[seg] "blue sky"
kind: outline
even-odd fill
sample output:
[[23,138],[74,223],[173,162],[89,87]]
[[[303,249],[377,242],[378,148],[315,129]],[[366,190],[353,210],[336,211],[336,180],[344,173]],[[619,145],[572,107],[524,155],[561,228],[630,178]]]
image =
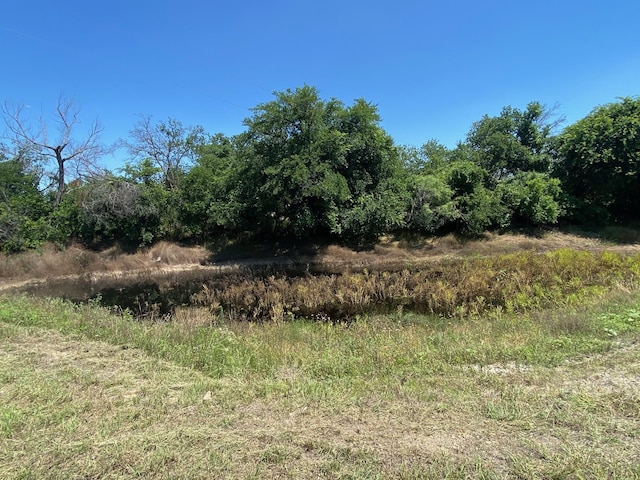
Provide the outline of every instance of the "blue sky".
[[[155,120],[174,118],[188,125],[201,125],[210,133],[236,134],[244,129],[242,121],[252,114],[250,109],[273,98],[272,92],[307,85],[316,86],[324,99],[335,97],[349,105],[358,97],[378,105],[382,125],[398,144],[420,145],[433,138],[451,147],[464,138],[472,123],[486,114],[497,115],[506,104],[523,109],[530,100],[559,105],[569,124],[587,115],[595,106],[616,101],[616,97],[640,95],[640,2],[633,0],[519,2],[515,0],[450,1],[286,1],[122,0],[111,1],[5,1],[0,18],[0,100],[29,105],[35,114],[52,111],[60,92],[82,104],[82,120],[88,125],[96,116],[104,126],[103,140],[108,143],[127,136],[139,115],[152,115]],[[124,156],[105,160],[108,166],[119,165]]]

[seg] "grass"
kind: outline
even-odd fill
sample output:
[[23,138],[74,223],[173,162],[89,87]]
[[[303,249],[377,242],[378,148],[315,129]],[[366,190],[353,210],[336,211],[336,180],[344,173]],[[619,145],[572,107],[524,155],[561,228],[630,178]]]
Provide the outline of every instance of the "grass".
[[14,283],[21,280],[92,273],[99,274],[122,271],[156,269],[168,266],[187,265],[198,265],[206,261],[221,262],[245,261],[256,258],[256,253],[263,253],[261,260],[303,260],[327,267],[343,268],[347,266],[369,267],[405,264],[444,258],[504,254],[526,251],[544,252],[567,248],[596,251],[604,248],[627,252],[638,251],[639,230],[631,228],[611,227],[598,234],[564,233],[556,231],[538,232],[534,235],[488,233],[477,239],[467,239],[450,235],[439,237],[384,237],[369,250],[357,251],[347,247],[330,244],[311,246],[301,245],[298,249],[270,245],[258,249],[254,243],[241,242],[237,245],[227,245],[221,238],[206,248],[161,242],[140,252],[130,253],[114,247],[99,251],[88,250],[77,245],[72,245],[62,248],[49,243],[38,250],[15,254],[0,253],[0,285]]
[[[613,248],[584,238],[586,252],[556,248],[576,246],[576,239],[551,234],[545,238],[492,236],[478,242],[462,242],[457,238],[386,240],[367,253],[331,246],[318,253],[319,263],[353,265],[345,276],[318,280],[319,287],[282,278],[245,284],[272,322],[237,322],[229,305],[211,297],[195,308],[177,308],[171,321],[138,322],[128,313],[114,315],[97,304],[75,305],[61,300],[0,293],[0,479],[46,478],[278,478],[623,479],[640,478],[640,294],[637,288],[640,260],[631,246]],[[205,252],[160,245],[155,250],[131,256],[69,249],[60,258],[48,251],[2,258],[4,279],[22,279],[32,266],[58,274],[138,268],[196,262]],[[304,294],[300,304],[329,295],[328,306],[341,295],[355,304],[350,323],[327,322],[322,309],[307,312],[315,321],[284,314],[295,301],[285,296],[297,291]],[[391,265],[428,257],[424,268],[395,270],[400,277],[362,270],[358,262]],[[392,299],[384,315],[360,306],[376,295]],[[448,309],[414,308],[421,292]],[[243,301],[248,290],[234,286],[232,294]]]
[[390,315],[365,315],[349,325],[298,320],[282,323],[229,322],[212,326],[210,316],[176,318],[176,322],[135,322],[128,315],[116,316],[95,305],[77,306],[60,300],[11,295],[0,296],[0,478],[407,478],[521,478],[640,478],[640,320],[640,292],[611,291],[583,305],[559,309],[536,309],[520,314],[497,310],[464,317],[427,316],[398,311]]

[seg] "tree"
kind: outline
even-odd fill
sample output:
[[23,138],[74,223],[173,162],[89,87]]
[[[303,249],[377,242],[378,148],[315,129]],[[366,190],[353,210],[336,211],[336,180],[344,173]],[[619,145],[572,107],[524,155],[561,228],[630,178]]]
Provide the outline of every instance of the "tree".
[[489,188],[490,176],[485,168],[469,160],[464,159],[467,152],[466,146],[460,144],[454,154],[455,160],[450,163],[446,171],[448,184],[453,192],[453,198],[454,212],[451,216],[456,230],[464,234],[477,235],[488,229],[498,227],[504,227],[508,225],[508,210],[502,205],[500,196],[494,188]]
[[449,184],[453,190],[459,216],[459,227],[463,232],[478,233],[487,228],[503,228],[516,225],[536,226],[557,222],[560,209],[558,200],[561,192],[557,180],[550,178],[549,174],[554,158],[554,138],[551,133],[563,120],[562,116],[554,120],[556,107],[549,109],[537,102],[531,102],[524,111],[506,106],[498,117],[485,116],[479,121],[474,123],[464,143],[459,145],[452,153],[449,169]]
[[584,219],[591,210],[603,207],[611,218],[615,220],[640,219],[640,128],[640,98],[625,97],[616,102],[595,108],[589,115],[566,128],[559,138],[559,159],[554,173],[561,179],[563,188],[572,199],[571,203],[574,207],[583,205],[575,214],[578,220]]
[[391,138],[379,125],[380,120],[376,107],[361,99],[349,107],[334,98],[328,101],[321,100],[316,88],[306,86],[294,90],[274,93],[276,99],[253,108],[254,116],[245,120],[247,130],[238,137],[239,155],[238,197],[243,205],[243,216],[252,228],[280,236],[293,235],[299,237],[328,233],[346,236],[371,236],[402,220],[403,212],[390,207],[394,204],[397,189],[392,179],[399,169],[398,153]]
[[556,178],[550,178],[548,174],[536,172],[520,172],[512,177],[501,182],[498,187],[498,192],[502,203],[508,210],[511,224],[523,226],[539,226],[557,223],[561,209],[558,200],[561,192],[560,181]]
[[183,236],[188,237],[205,238],[209,235],[225,230],[234,230],[240,222],[239,212],[240,207],[235,186],[241,183],[238,171],[237,148],[233,139],[217,133],[207,143],[198,149],[198,156],[194,166],[185,174],[180,191],[180,204],[179,221],[183,229]]
[[408,229],[424,233],[433,233],[457,220],[459,216],[453,196],[453,191],[448,184],[444,175],[430,174],[415,174],[410,177],[409,189],[411,200],[407,210],[406,223]]
[[452,224],[459,216],[453,196],[454,192],[448,182],[448,169],[453,159],[453,152],[435,140],[430,140],[419,148],[405,146],[399,149],[404,171],[404,175],[407,187],[408,203],[405,209],[406,213],[405,222],[407,229],[422,233],[431,234]]
[[408,172],[416,174],[436,174],[442,172],[453,159],[453,152],[433,138],[419,148],[408,146],[401,146],[399,150],[404,167]]
[[376,106],[363,99],[357,99],[352,106],[343,109],[339,115],[338,130],[345,138],[345,163],[337,169],[346,179],[351,194],[339,212],[340,223],[338,232],[344,236],[362,242],[368,242],[375,239],[382,233],[403,228],[405,224],[405,211],[409,195],[398,148],[394,144],[392,137],[379,125],[381,119]]
[[345,178],[337,172],[338,164],[347,164],[344,157],[343,136],[330,123],[335,120],[335,114],[343,106],[337,101],[323,102],[314,88],[306,86],[295,91],[275,92],[275,100],[259,105],[253,109],[254,115],[244,121],[247,130],[239,136],[240,170],[239,196],[244,206],[244,217],[254,229],[281,236],[290,235],[303,236],[308,233],[331,229],[336,226],[330,213],[337,211],[338,205],[347,199],[349,193]]
[[124,142],[133,158],[139,161],[150,160],[153,165],[158,168],[161,174],[161,180],[169,190],[177,189],[186,166],[194,161],[198,147],[204,143],[205,139],[204,129],[200,126],[185,127],[180,121],[172,118],[153,124],[150,116],[142,116],[130,132],[131,140]]
[[38,183],[39,177],[34,173],[29,171],[22,159],[6,160],[0,153],[0,249],[8,251],[18,251],[39,246],[46,240],[49,231],[47,218],[51,205],[38,189]]
[[94,174],[100,171],[97,165],[97,160],[109,150],[100,141],[100,135],[103,129],[96,119],[91,125],[85,135],[79,140],[74,137],[76,130],[80,123],[79,117],[80,107],[72,100],[60,96],[57,102],[55,116],[57,135],[53,137],[49,135],[50,128],[42,114],[36,127],[29,118],[24,105],[12,106],[5,102],[2,113],[10,138],[14,143],[17,152],[28,152],[46,160],[53,160],[55,172],[52,176],[55,184],[55,206],[59,205],[65,192],[68,167],[72,165],[79,176],[86,173]]
[[84,242],[90,244],[115,240],[138,246],[146,245],[158,239],[161,212],[159,206],[155,204],[145,185],[135,184],[125,179],[112,176],[106,176],[98,179],[94,179],[81,186],[75,194],[76,198],[75,203],[78,207],[79,235]]
[[[170,188],[164,180],[164,176],[160,167],[156,166],[150,158],[145,158],[136,163],[128,163],[120,170],[123,176],[123,180],[136,187],[144,204],[144,210],[154,212],[150,214],[145,214],[149,219],[154,217],[154,221],[147,220],[143,223],[154,227],[145,227],[145,242],[149,243],[148,237],[153,236],[153,240],[157,241],[164,238],[169,238],[176,240],[180,239],[182,227],[178,219],[179,213],[184,206],[181,202],[181,191],[178,187]],[[182,178],[184,174],[180,174],[179,178]]]
[[548,148],[551,134],[556,127],[565,120],[561,117],[553,120],[557,106],[549,109],[537,102],[528,103],[527,108],[524,112],[509,106],[504,108],[499,116],[495,117],[484,116],[480,121],[474,123],[467,137],[467,142],[474,153],[474,161],[487,170],[493,180],[497,181],[520,172],[529,171],[548,172],[551,165],[552,157]]

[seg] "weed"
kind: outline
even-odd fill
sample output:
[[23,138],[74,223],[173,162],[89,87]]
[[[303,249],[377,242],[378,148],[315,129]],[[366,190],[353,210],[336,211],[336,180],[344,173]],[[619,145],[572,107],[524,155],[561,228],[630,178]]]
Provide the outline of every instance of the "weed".
[[459,259],[426,265],[418,269],[404,269],[397,271],[368,271],[296,276],[290,276],[283,272],[249,270],[209,281],[201,291],[191,297],[194,304],[210,308],[212,313],[222,310],[228,320],[283,322],[297,317],[318,318],[341,322],[364,314],[401,312],[408,311],[452,317],[466,317],[500,309],[510,314],[525,312],[545,308],[578,305],[603,295],[609,290],[621,287],[622,278],[628,286],[640,281],[640,255],[628,256],[607,252],[600,254],[564,249],[553,253],[539,254],[524,252],[487,258]]
[[630,308],[621,312],[617,312],[604,314],[598,319],[602,324],[602,328],[607,335],[614,338],[620,334],[625,334],[631,332],[637,332],[640,328],[640,309],[636,308]]

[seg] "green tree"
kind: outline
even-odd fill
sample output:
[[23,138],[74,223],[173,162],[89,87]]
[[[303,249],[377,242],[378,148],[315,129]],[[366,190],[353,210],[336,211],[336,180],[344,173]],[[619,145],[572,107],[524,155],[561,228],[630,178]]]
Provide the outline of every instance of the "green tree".
[[617,102],[595,108],[589,115],[566,128],[559,139],[559,158],[555,170],[556,174],[561,180],[564,191],[571,197],[570,206],[573,210],[572,216],[577,220],[585,220],[593,210],[604,208],[606,213],[614,220],[640,220],[640,117],[640,97],[631,98],[627,97]]
[[512,177],[501,182],[498,187],[498,193],[502,204],[508,211],[511,224],[517,226],[543,226],[557,223],[561,209],[558,201],[561,191],[559,179],[549,177],[549,175],[537,172],[520,172]]
[[480,121],[474,123],[467,137],[467,142],[474,153],[474,161],[487,170],[493,180],[497,181],[523,171],[548,172],[551,165],[552,159],[549,143],[553,129],[562,122],[562,117],[552,121],[554,114],[555,108],[548,109],[537,102],[531,102],[523,112],[509,106],[504,108],[499,116],[495,117],[484,116]]
[[182,170],[174,172],[175,187],[170,187],[166,180],[165,173],[151,158],[144,158],[135,163],[128,163],[121,170],[123,180],[130,184],[135,185],[140,194],[139,212],[147,219],[143,222],[144,228],[143,243],[165,239],[179,240],[183,231],[178,218],[182,207],[180,186],[185,174]]
[[411,173],[424,174],[437,174],[443,171],[452,160],[453,152],[433,138],[419,148],[411,146],[404,146],[399,148],[399,151],[402,163],[407,171]]
[[561,117],[554,120],[556,108],[548,109],[537,102],[531,102],[524,111],[506,106],[498,117],[485,116],[479,121],[474,123],[464,144],[460,144],[454,153],[449,175],[449,183],[454,190],[460,216],[460,229],[469,233],[477,233],[486,228],[503,228],[511,226],[535,226],[556,223],[560,211],[559,200],[561,193],[557,180],[551,179],[549,175],[554,157],[555,138],[552,134],[555,128],[564,121]]
[[352,106],[344,108],[339,112],[337,125],[340,133],[344,136],[346,149],[345,162],[338,164],[338,172],[346,179],[350,194],[338,212],[339,226],[332,231],[348,238],[363,241],[373,240],[382,233],[403,228],[405,224],[405,210],[408,197],[407,182],[403,171],[398,148],[394,144],[393,139],[379,125],[381,120],[376,106],[362,99],[357,99]]
[[451,225],[460,218],[456,203],[453,196],[453,190],[448,184],[444,175],[432,174],[413,174],[409,179],[410,203],[407,210],[406,227],[410,230],[422,233],[434,233]]
[[205,239],[212,234],[234,231],[240,223],[240,207],[235,186],[241,183],[238,173],[237,149],[234,140],[223,135],[219,134],[212,137],[209,142],[199,148],[195,164],[186,174],[182,183],[180,191],[182,208],[179,213],[179,220],[183,230],[183,237]]
[[66,195],[64,201],[55,212],[54,219],[65,236],[73,238],[87,245],[92,246],[117,242],[128,247],[136,247],[150,244],[162,238],[161,221],[162,205],[153,195],[154,183],[150,186],[140,183],[135,183],[125,178],[108,175],[101,177],[95,177],[78,186]]
[[449,169],[455,153],[433,139],[419,148],[411,147],[401,147],[400,154],[405,172],[409,200],[406,210],[406,228],[411,231],[427,234],[432,234],[442,229],[450,228],[460,217],[454,198],[454,190],[449,183]]
[[509,223],[508,211],[502,203],[499,193],[494,189],[489,187],[489,173],[481,166],[469,160],[465,160],[466,146],[460,145],[455,154],[456,160],[450,163],[447,169],[447,183],[453,191],[453,208],[455,213],[451,215],[456,230],[464,234],[477,235],[488,229],[506,227]]
[[379,125],[380,118],[376,107],[361,99],[348,108],[336,99],[322,101],[315,88],[306,86],[293,91],[275,92],[275,100],[260,105],[253,109],[254,115],[245,121],[248,130],[239,136],[239,156],[238,197],[243,205],[243,216],[251,227],[277,235],[293,235],[298,237],[330,233],[348,237],[367,237],[374,236],[402,221],[403,211],[394,209],[402,188],[393,180],[400,167],[398,153],[391,138]]
[[18,158],[9,160],[0,155],[0,249],[7,251],[19,251],[40,246],[48,238],[50,231],[47,217],[52,207],[51,203],[39,190],[39,177],[35,172],[30,172],[23,159]]

